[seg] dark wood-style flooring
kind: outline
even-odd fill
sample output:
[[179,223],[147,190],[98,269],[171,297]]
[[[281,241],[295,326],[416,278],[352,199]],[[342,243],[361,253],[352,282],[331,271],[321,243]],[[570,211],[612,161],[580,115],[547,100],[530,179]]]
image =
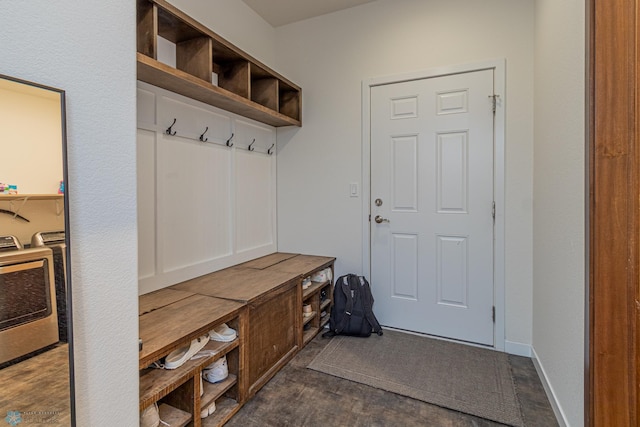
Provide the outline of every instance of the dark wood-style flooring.
[[[407,427],[411,426],[456,427],[468,426],[481,427],[495,427],[501,424],[437,406],[311,370],[306,367],[328,342],[319,335],[300,352],[225,425],[233,427],[279,427],[283,426],[328,427],[366,427],[381,426]],[[558,425],[531,359],[517,356],[509,356],[518,395],[526,427],[552,427]]]

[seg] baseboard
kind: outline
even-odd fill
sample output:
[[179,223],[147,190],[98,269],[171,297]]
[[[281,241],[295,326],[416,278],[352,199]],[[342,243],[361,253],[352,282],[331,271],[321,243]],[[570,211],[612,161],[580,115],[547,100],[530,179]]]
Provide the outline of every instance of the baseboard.
[[555,395],[555,393],[547,378],[544,368],[538,358],[534,348],[531,346],[532,356],[532,361],[540,379],[560,427],[569,427],[569,424],[565,415]]
[[509,354],[527,357],[531,357],[532,355],[531,351],[532,349],[530,345],[516,342],[512,342],[505,339],[505,352]]

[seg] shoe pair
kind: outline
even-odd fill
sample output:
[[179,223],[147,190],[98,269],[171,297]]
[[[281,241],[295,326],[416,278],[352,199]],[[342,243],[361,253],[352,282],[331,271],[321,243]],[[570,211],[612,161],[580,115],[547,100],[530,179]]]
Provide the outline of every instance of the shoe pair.
[[160,419],[159,409],[156,401],[152,405],[144,409],[140,414],[140,427],[157,427],[161,424],[168,426],[170,425]]
[[166,369],[175,369],[181,366],[198,353],[201,349],[205,347],[210,338],[210,334],[207,333],[191,341],[190,344],[177,349],[168,354],[165,358],[164,367]]
[[205,347],[209,340],[224,342],[232,342],[237,336],[236,331],[223,323],[207,333],[191,341],[191,343],[173,351],[165,357],[164,368],[167,369],[175,369],[181,366],[193,357]]
[[215,328],[209,332],[210,339],[214,341],[225,342],[230,342],[236,339],[237,335],[236,331],[228,326],[225,322]]
[[306,318],[311,317],[313,313],[311,305],[308,304],[304,304],[306,305],[303,305],[303,317]]
[[206,407],[201,410],[200,418],[203,419],[211,415],[215,412],[216,408],[215,401],[213,401]]
[[306,277],[302,282],[302,289],[304,290],[308,289],[311,285],[311,277]]
[[311,276],[311,281],[316,282],[322,282],[331,281],[332,279],[332,271],[330,267],[325,269],[318,272]]
[[206,381],[210,383],[216,383],[220,382],[224,380],[228,377],[228,367],[226,355],[221,358],[217,360],[213,363],[204,368],[202,372],[202,378]]

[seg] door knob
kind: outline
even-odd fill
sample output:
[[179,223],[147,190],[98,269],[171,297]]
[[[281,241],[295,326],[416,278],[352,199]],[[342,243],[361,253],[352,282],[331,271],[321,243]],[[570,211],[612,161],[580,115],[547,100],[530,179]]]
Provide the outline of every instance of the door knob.
[[378,215],[376,215],[374,219],[376,223],[380,224],[381,223],[385,222],[389,223],[390,222],[389,219],[383,218],[382,216]]

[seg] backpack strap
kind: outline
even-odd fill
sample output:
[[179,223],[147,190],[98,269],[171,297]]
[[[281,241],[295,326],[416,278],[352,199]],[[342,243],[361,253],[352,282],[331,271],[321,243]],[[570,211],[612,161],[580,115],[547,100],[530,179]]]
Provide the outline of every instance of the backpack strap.
[[370,288],[369,284],[364,277],[360,276],[359,278],[361,287],[364,289],[361,293],[363,300],[363,305],[365,309],[365,315],[368,321],[372,327],[374,332],[376,332],[379,336],[383,335],[382,329],[373,312],[372,306],[373,304],[373,297]]
[[349,276],[344,277],[340,286],[346,298],[346,302],[345,311],[340,323],[335,330],[335,334],[340,334],[346,327],[349,323],[352,314],[354,303],[349,283],[352,275],[347,275]]

